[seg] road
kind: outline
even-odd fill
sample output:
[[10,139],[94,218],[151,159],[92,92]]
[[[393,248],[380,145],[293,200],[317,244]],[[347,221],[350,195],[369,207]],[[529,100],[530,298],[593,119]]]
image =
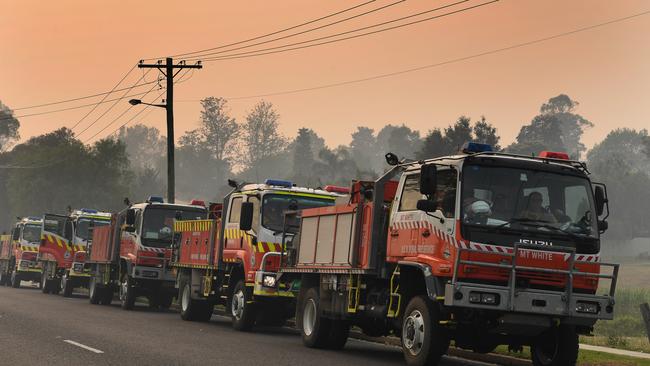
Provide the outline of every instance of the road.
[[[14,289],[0,286],[0,365],[7,365],[141,365],[306,365],[404,365],[401,351],[395,347],[351,339],[343,351],[329,351],[309,349],[303,346],[296,331],[286,328],[269,328],[258,330],[254,333],[245,333],[233,331],[227,318],[215,315],[209,323],[183,322],[175,311],[162,312],[149,310],[146,306],[141,306],[132,311],[123,311],[115,300],[111,306],[91,305],[84,296],[77,295],[72,298],[64,298],[59,295],[45,295],[35,288]],[[441,363],[446,366],[479,366],[488,364],[447,357]]]

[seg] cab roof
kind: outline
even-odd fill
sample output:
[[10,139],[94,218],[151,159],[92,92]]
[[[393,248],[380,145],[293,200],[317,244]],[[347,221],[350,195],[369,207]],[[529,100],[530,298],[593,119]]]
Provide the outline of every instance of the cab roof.
[[459,166],[465,162],[474,158],[489,157],[495,159],[506,161],[512,161],[527,162],[535,164],[542,164],[560,167],[569,167],[576,170],[576,172],[581,172],[586,175],[590,174],[585,163],[573,160],[566,160],[534,156],[530,156],[497,152],[480,152],[480,153],[452,155],[406,163],[401,165],[406,165],[406,171],[420,170],[421,166],[430,163],[435,163],[440,165]]
[[294,186],[290,187],[286,187],[266,184],[262,183],[256,184],[246,184],[237,191],[241,193],[258,192],[264,192],[268,193],[277,192],[293,193],[302,194],[311,194],[315,195],[328,196],[334,198],[342,196],[343,195],[339,193],[326,191],[322,189],[318,189]]

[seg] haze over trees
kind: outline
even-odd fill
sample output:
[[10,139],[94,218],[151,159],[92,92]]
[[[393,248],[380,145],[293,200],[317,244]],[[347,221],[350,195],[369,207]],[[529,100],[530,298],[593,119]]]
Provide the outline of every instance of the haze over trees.
[[[405,159],[422,159],[458,153],[464,142],[473,141],[490,144],[498,150],[529,155],[545,150],[568,152],[572,158],[587,160],[593,180],[607,183],[611,202],[610,229],[604,237],[623,241],[650,234],[644,219],[650,199],[646,192],[650,184],[650,139],[646,130],[616,129],[588,152],[582,140],[583,132],[594,124],[578,113],[579,103],[563,93],[542,103],[538,112],[523,126],[514,143],[504,144],[491,120],[483,116],[476,118],[461,115],[445,127],[429,130],[424,135],[401,122],[387,125],[377,130],[360,123],[351,135],[349,145],[331,146],[310,127],[308,121],[291,136],[280,133],[281,115],[271,103],[264,101],[255,103],[242,121],[230,115],[227,100],[217,97],[207,97],[201,101],[202,111],[197,117],[197,128],[181,135],[176,145],[176,177],[177,199],[185,202],[197,197],[207,201],[220,201],[229,190],[227,179],[250,182],[260,182],[267,178],[288,179],[301,186],[322,187],[329,184],[348,185],[352,179],[374,179],[388,169],[383,155],[390,151]],[[0,230],[9,228],[16,215],[39,215],[45,212],[64,212],[66,207],[91,207],[113,211],[121,209],[123,198],[128,197],[134,202],[143,200],[150,195],[163,195],[166,191],[166,139],[158,129],[138,123],[122,129],[115,135],[85,146],[69,129],[63,128],[16,145],[20,125],[8,107],[0,104],[0,182]]]

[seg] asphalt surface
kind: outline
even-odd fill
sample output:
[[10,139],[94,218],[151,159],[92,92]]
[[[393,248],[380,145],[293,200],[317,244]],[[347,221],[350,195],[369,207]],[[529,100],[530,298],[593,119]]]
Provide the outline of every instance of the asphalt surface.
[[[0,287],[0,365],[227,365],[358,365],[405,365],[400,348],[350,338],[343,351],[328,351],[305,348],[296,330],[285,328],[263,328],[251,333],[238,332],[232,329],[228,318],[215,315],[208,324],[182,321],[175,311],[153,311],[142,305],[131,311],[123,311],[115,300],[111,306],[91,305],[85,296],[76,295],[72,298],[64,298],[59,295],[46,295],[36,288],[15,289],[7,287]],[[451,357],[445,357],[441,365],[450,366],[477,366],[488,364]]]

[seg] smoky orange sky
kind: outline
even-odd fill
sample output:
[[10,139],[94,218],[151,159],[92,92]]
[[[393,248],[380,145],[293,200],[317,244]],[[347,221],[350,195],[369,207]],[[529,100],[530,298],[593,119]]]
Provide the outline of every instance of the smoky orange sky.
[[[600,140],[611,130],[618,127],[647,128],[650,102],[650,14],[626,21],[517,49],[411,73],[356,84],[262,98],[273,103],[280,116],[281,132],[292,138],[300,126],[314,129],[331,146],[350,143],[350,134],[361,124],[378,130],[387,123],[404,124],[425,134],[428,130],[449,125],[461,114],[476,119],[483,115],[498,128],[504,145],[513,141],[523,123],[528,123],[546,99],[564,92],[581,103],[577,111],[596,125],[583,136],[588,147]],[[263,34],[319,17],[364,2],[275,0],[239,1],[85,1],[0,0],[0,100],[12,109],[107,91],[140,59],[203,49]],[[229,98],[230,112],[239,122],[260,98],[233,98],[305,88],[368,77],[440,62],[557,34],[650,9],[650,1],[546,0],[503,0],[491,5],[400,29],[351,40],[291,52],[248,58],[209,62],[175,88],[176,137],[198,126],[200,107],[198,100],[209,95]],[[277,43],[300,41],[396,18],[453,2],[408,0],[368,16]],[[72,127],[89,108],[20,119],[22,140],[65,126]],[[85,141],[130,107],[124,100],[80,136]],[[132,121],[165,129],[165,112],[160,108]],[[99,98],[50,107],[15,111],[18,115],[95,102]],[[94,139],[106,136],[143,107],[136,106]],[[103,113],[112,103],[103,104],[74,130],[78,133]],[[377,0],[348,14],[355,14],[392,2],[388,0]],[[143,73],[137,69],[122,86],[135,82]],[[455,8],[482,3],[474,0]],[[152,71],[146,80],[156,79]]]

